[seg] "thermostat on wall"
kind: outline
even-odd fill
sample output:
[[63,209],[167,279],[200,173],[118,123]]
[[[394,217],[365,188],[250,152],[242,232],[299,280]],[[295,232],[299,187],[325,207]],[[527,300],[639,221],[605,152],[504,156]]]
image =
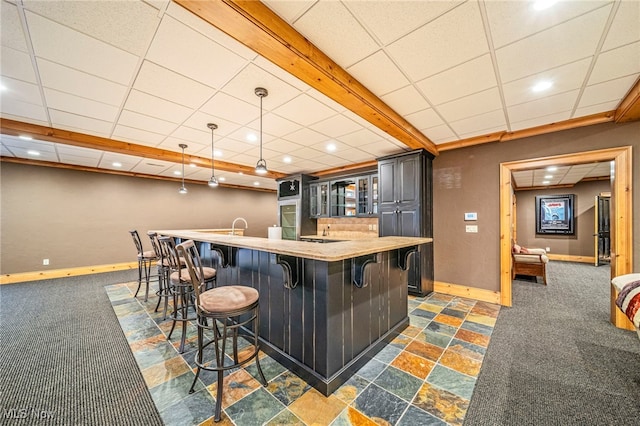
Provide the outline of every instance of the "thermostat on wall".
[[475,212],[472,212],[468,213],[464,213],[464,220],[467,221],[473,221],[477,220],[477,213]]

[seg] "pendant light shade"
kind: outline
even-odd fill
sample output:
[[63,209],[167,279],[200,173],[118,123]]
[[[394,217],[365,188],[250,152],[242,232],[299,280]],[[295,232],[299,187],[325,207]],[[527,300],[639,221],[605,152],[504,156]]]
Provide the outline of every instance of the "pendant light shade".
[[182,150],[182,175],[181,173],[182,179],[182,184],[179,190],[180,195],[181,194],[185,194],[188,192],[185,186],[184,181],[184,151],[187,146],[186,144],[179,144],[179,146]]
[[268,169],[267,168],[266,162],[263,158],[262,147],[262,114],[263,116],[262,107],[262,99],[268,95],[268,91],[264,88],[259,87],[255,89],[255,93],[260,99],[260,157],[256,165],[255,172],[262,175],[267,173]]
[[218,128],[217,124],[212,123],[208,123],[207,126],[211,131],[211,153],[212,151],[211,159],[212,163],[211,164],[211,170],[212,172],[211,177],[208,183],[208,186],[214,188],[218,186],[218,181],[216,177],[215,178],[214,161],[214,130]]

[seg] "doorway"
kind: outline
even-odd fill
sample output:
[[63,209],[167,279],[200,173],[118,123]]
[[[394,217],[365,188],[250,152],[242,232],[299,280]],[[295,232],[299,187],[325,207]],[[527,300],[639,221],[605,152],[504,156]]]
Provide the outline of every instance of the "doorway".
[[[611,273],[612,277],[632,272],[633,255],[632,250],[632,166],[631,147],[614,148],[504,163],[500,163],[500,298],[502,306],[512,306],[511,254],[513,189],[512,184],[512,171],[556,165],[570,165],[594,162],[611,161],[611,204],[612,216],[616,219],[611,221],[610,238],[611,264]],[[611,294],[611,322],[618,327],[628,328],[628,320],[615,306],[615,294]]]

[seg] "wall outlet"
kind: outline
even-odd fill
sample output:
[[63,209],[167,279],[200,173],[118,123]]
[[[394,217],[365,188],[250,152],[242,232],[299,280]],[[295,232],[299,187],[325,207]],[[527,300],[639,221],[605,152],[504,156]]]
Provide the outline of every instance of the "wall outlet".
[[377,224],[373,224],[372,226],[374,231],[377,231]]
[[47,265],[49,265],[49,259],[43,259],[42,264],[46,266]]
[[478,226],[476,225],[466,225],[466,232],[469,233],[477,233],[478,231]]
[[546,247],[545,251],[548,252],[550,252],[550,250],[551,252],[550,247]]
[[368,230],[371,230],[369,231],[373,230],[373,224],[369,224],[368,226]]

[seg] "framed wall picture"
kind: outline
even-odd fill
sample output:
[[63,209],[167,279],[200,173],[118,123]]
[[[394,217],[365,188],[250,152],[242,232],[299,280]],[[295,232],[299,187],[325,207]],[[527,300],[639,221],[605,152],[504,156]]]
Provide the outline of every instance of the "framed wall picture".
[[574,212],[575,194],[568,194],[566,195],[535,196],[536,214],[536,234],[574,234]]

